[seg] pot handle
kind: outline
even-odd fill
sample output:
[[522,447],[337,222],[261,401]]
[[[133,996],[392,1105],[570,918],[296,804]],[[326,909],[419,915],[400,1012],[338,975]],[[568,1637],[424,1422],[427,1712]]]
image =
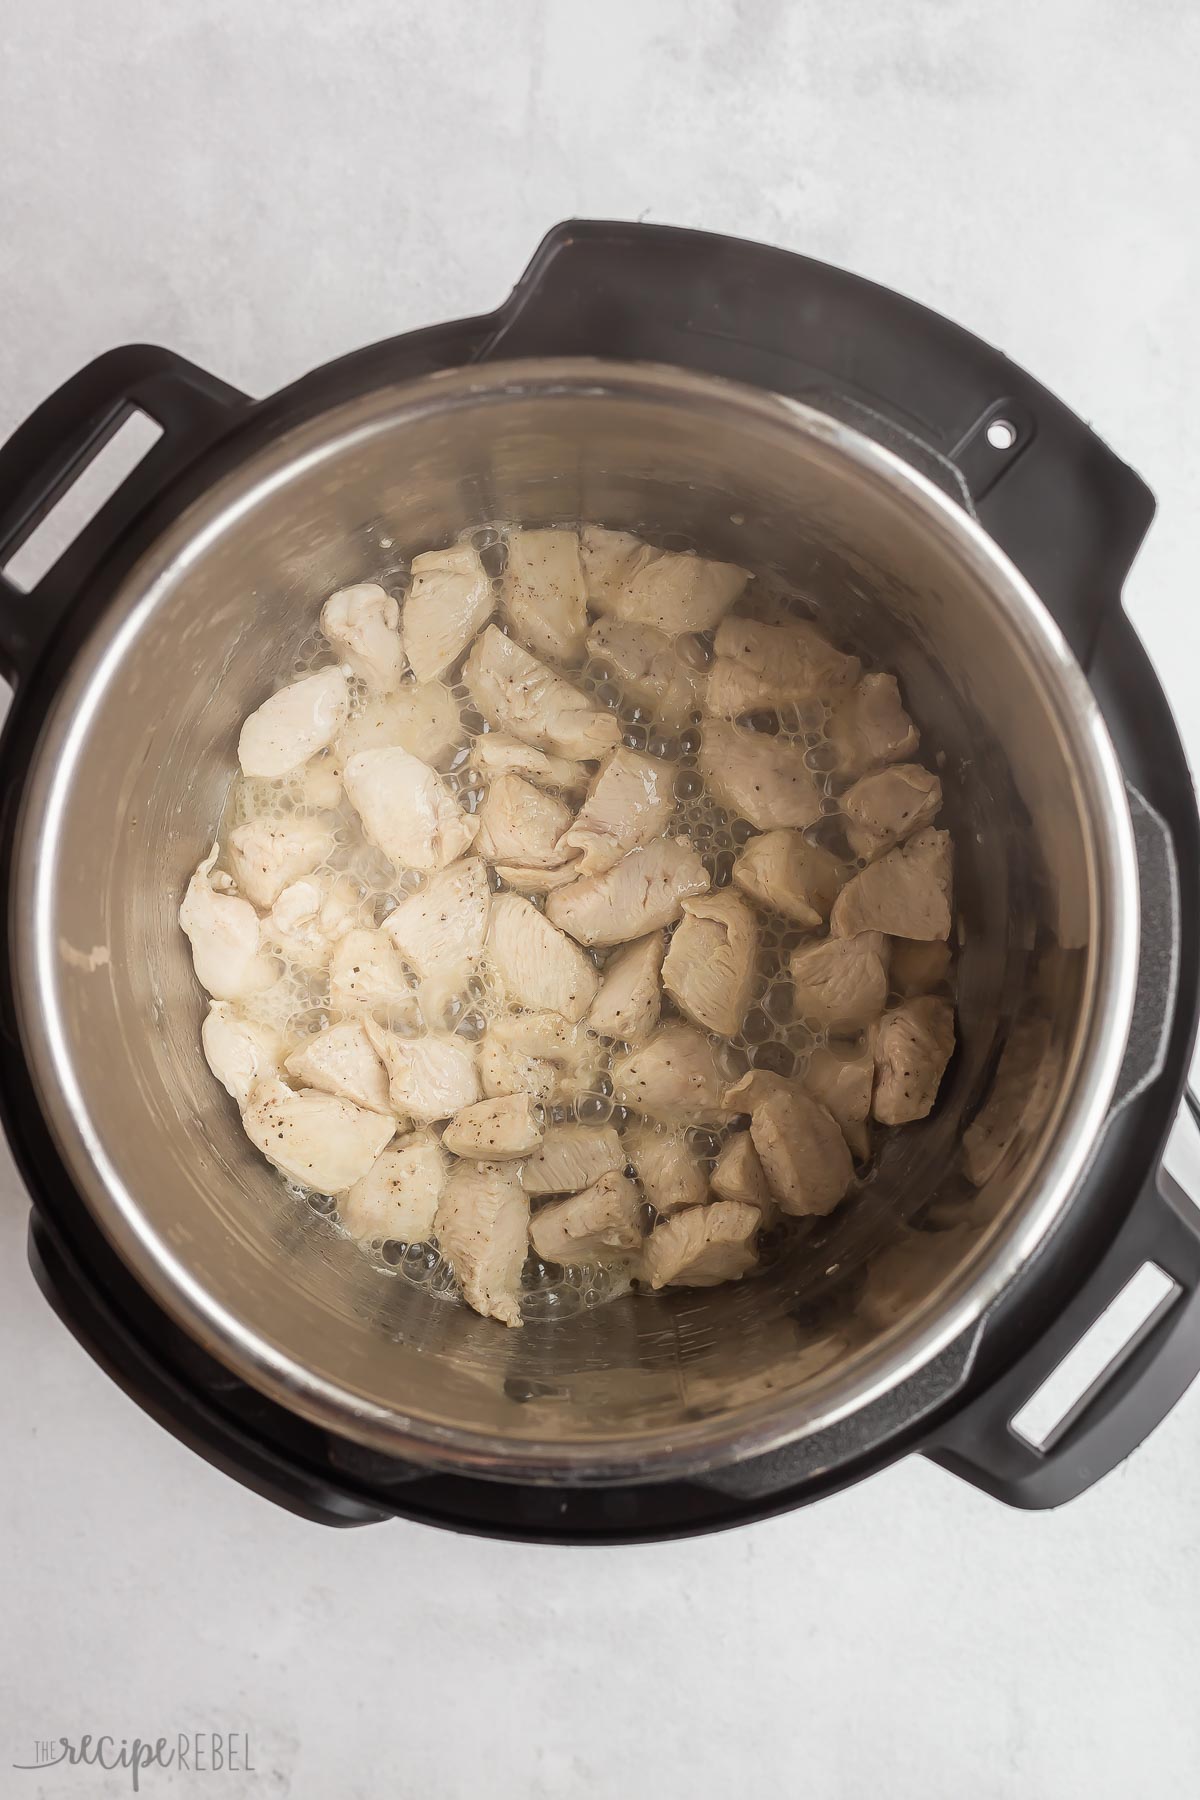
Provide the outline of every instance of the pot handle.
[[[137,517],[200,451],[226,431],[249,402],[246,395],[174,353],[156,346],[130,345],[107,352],[75,374],[33,412],[0,449],[0,675],[14,685],[28,678],[81,586]],[[80,531],[48,572],[27,593],[3,573],[12,557],[121,426],[139,410],[160,427],[161,436]]]

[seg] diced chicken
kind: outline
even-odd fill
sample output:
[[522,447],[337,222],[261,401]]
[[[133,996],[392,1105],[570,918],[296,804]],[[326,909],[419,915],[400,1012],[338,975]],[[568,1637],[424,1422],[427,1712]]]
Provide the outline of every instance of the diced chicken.
[[510,887],[524,895],[545,895],[578,879],[575,862],[568,862],[554,868],[533,868],[501,863],[494,864],[495,873]]
[[485,1099],[459,1111],[445,1128],[442,1141],[445,1149],[459,1156],[490,1161],[503,1161],[529,1156],[543,1140],[544,1126],[534,1102],[526,1092],[501,1097]]
[[896,939],[892,943],[890,973],[891,984],[894,991],[905,998],[929,993],[948,978],[951,961],[951,950],[947,943],[935,940],[927,941]]
[[436,1137],[430,1132],[418,1132],[397,1140],[341,1198],[338,1207],[338,1220],[351,1235],[361,1240],[391,1240],[412,1244],[429,1241],[433,1233],[437,1208],[446,1183],[449,1163]]
[[324,823],[315,819],[295,816],[286,819],[254,818],[234,828],[229,838],[229,858],[232,871],[241,890],[256,907],[266,910],[272,907],[289,884],[310,873],[327,857],[333,845],[332,835]]
[[349,707],[349,688],[341,667],[333,666],[302,678],[275,693],[244,721],[239,738],[238,753],[242,772],[249,777],[277,779],[291,773],[333,742],[346,720]]
[[469,1306],[486,1317],[495,1318],[510,1326],[520,1326],[520,1276],[528,1249],[529,1205],[514,1164],[462,1161],[452,1168],[438,1206],[434,1228],[437,1242],[451,1266]]
[[468,646],[493,612],[494,597],[488,576],[476,550],[470,545],[460,544],[444,550],[417,555],[412,561],[412,582],[404,604],[402,632],[404,652],[419,681],[430,682],[443,675]]
[[474,1053],[470,1046],[458,1038],[432,1036],[401,1037],[368,1017],[363,1023],[370,1041],[388,1073],[391,1108],[399,1115],[408,1115],[423,1125],[448,1118],[482,1099]]
[[789,1091],[794,1084],[787,1078],[774,1071],[763,1069],[753,1069],[734,1083],[726,1087],[723,1096],[723,1104],[732,1112],[749,1115],[768,1096],[780,1091]]
[[969,1181],[982,1188],[997,1171],[1020,1133],[1034,1131],[1044,1118],[1053,1093],[1058,1064],[1050,1023],[1044,1017],[1033,1015],[1016,1021],[1001,1053],[991,1091],[985,1103],[963,1135],[963,1165]]
[[[673,785],[677,770],[676,765],[620,745],[605,758],[575,822],[563,832],[558,860],[579,851],[578,871],[580,875],[599,874],[613,867],[625,854],[661,836],[675,808]],[[532,859],[507,856],[505,861],[527,861]]]
[[939,778],[920,765],[903,763],[861,777],[842,796],[841,804],[848,821],[847,837],[855,856],[873,857],[931,823],[941,806],[942,790]]
[[490,961],[508,998],[515,1004],[557,1012],[575,1024],[589,1009],[599,987],[599,976],[594,966],[571,939],[527,900],[513,894],[499,894],[492,901],[486,941]]
[[620,742],[621,726],[617,717],[600,709],[590,698],[492,625],[481,634],[465,664],[464,678],[479,711],[492,727],[570,760],[596,759]]
[[514,532],[507,540],[507,565],[503,585],[503,607],[516,638],[535,654],[556,663],[568,663],[580,659],[587,628],[586,587],[581,563],[579,535],[573,530],[541,529]]
[[705,1174],[698,1158],[681,1131],[666,1131],[647,1124],[633,1125],[626,1133],[623,1141],[647,1199],[660,1214],[668,1214],[689,1206],[702,1204],[708,1198]]
[[353,929],[340,938],[334,948],[329,965],[331,1007],[337,1012],[368,1013],[383,1011],[401,1021],[415,1024],[418,1016],[416,998],[412,983],[390,941],[381,930]]
[[852,690],[835,700],[827,729],[828,738],[843,774],[858,776],[872,769],[911,758],[918,748],[919,734],[903,707],[896,678],[889,674],[866,674]]
[[521,867],[559,867],[572,858],[573,851],[559,842],[573,818],[570,809],[560,800],[517,774],[503,774],[493,779],[478,815],[479,827],[478,850],[492,862]]
[[346,1191],[366,1174],[395,1134],[395,1120],[335,1096],[305,1088],[296,1092],[279,1080],[268,1076],[255,1086],[243,1115],[243,1125],[252,1143],[283,1175],[318,1193],[336,1196]]
[[709,1205],[686,1209],[657,1224],[646,1241],[644,1257],[646,1271],[655,1290],[666,1286],[707,1287],[742,1278],[757,1262],[755,1239],[763,1218],[758,1208],[737,1201],[719,1200]]
[[209,1068],[240,1108],[244,1107],[253,1088],[265,1075],[277,1076],[282,1045],[277,1033],[260,1023],[242,1017],[234,1006],[224,1001],[212,1000],[201,1031],[202,1048]]
[[202,987],[216,1000],[235,1000],[263,990],[278,978],[278,965],[260,947],[260,922],[252,904],[246,899],[217,889],[212,873],[220,849],[215,843],[208,857],[201,862],[191,878],[178,913],[179,923],[190,941],[195,974]]
[[480,1072],[485,1094],[491,1097],[524,1092],[543,1104],[554,1098],[570,1098],[588,1091],[595,1083],[602,1060],[601,1045],[588,1028],[569,1024],[561,1015],[551,1012],[524,1012],[496,1018],[480,1047]]
[[538,1257],[558,1264],[572,1264],[636,1250],[641,1245],[641,1230],[638,1216],[641,1199],[635,1186],[619,1171],[610,1171],[588,1188],[565,1199],[549,1203],[532,1216],[528,1235]]
[[951,842],[948,832],[926,828],[860,871],[840,892],[830,914],[830,928],[835,937],[847,937],[866,932],[881,932],[905,939],[945,940],[951,929]]
[[502,774],[518,774],[539,787],[558,789],[572,795],[582,793],[588,785],[589,771],[577,762],[547,753],[504,733],[493,731],[478,736],[471,747],[469,764],[489,781]]
[[728,719],[761,709],[773,709],[801,700],[826,695],[857,680],[861,669],[859,659],[836,650],[814,625],[803,619],[773,626],[742,618],[725,618],[717,630],[714,645],[715,659],[706,678],[706,703],[709,713]]
[[688,661],[681,651],[680,641],[649,625],[609,618],[598,620],[587,636],[587,648],[593,657],[607,664],[624,690],[651,713],[657,725],[676,729],[702,709],[705,675],[702,668]]
[[546,916],[583,944],[603,947],[628,942],[674,922],[681,916],[684,899],[707,891],[711,881],[702,861],[685,838],[664,838],[628,854],[615,867],[599,875],[583,877],[550,893],[546,905]]
[[485,1096],[492,1099],[516,1095],[527,1095],[533,1102],[544,1106],[550,1102],[559,1084],[560,1068],[554,1061],[527,1053],[498,1038],[494,1031],[489,1031],[479,1046],[478,1060],[481,1083]]
[[405,681],[395,693],[385,696],[370,694],[359,711],[349,719],[336,738],[335,753],[340,767],[364,751],[397,748],[404,749],[431,765],[439,764],[456,745],[462,730],[458,707],[450,691],[439,682],[418,683]]
[[811,930],[825,921],[847,871],[838,859],[820,847],[810,844],[799,831],[780,829],[763,833],[750,839],[736,859],[732,874],[733,883],[752,899]]
[[774,1209],[765,1174],[750,1132],[742,1131],[730,1136],[720,1150],[711,1177],[712,1190],[723,1200],[739,1202],[757,1207],[763,1215],[764,1223]]
[[622,619],[652,626],[671,636],[713,629],[740,596],[750,576],[744,569],[691,555],[661,550],[598,527],[585,527],[583,534],[584,565],[590,600],[598,611]]
[[889,947],[881,933],[872,931],[848,938],[830,938],[801,946],[790,955],[790,970],[793,982],[795,1015],[819,1027],[858,1028],[880,1017],[888,994],[887,956]]
[[797,1086],[777,1088],[764,1097],[751,1114],[751,1136],[771,1192],[784,1212],[797,1216],[823,1216],[831,1212],[842,1199],[853,1181],[853,1163],[843,1132],[829,1110]]
[[650,1118],[672,1125],[725,1124],[731,1115],[721,1102],[723,1082],[709,1038],[690,1025],[663,1025],[651,1038],[616,1061],[612,1072],[617,1101]]
[[421,978],[436,977],[445,982],[464,981],[482,956],[490,899],[487,869],[480,858],[471,856],[432,874],[422,889],[403,900],[383,922],[382,929],[407,964]]
[[581,531],[581,559],[589,601],[601,612],[611,611],[624,574],[633,560],[645,546],[634,534],[586,524]]
[[838,1123],[854,1157],[862,1161],[869,1155],[870,1143],[867,1120],[870,1112],[875,1073],[873,1057],[869,1045],[852,1056],[844,1058],[827,1048],[818,1048],[811,1053],[804,1074],[804,1086],[831,1114]]
[[349,878],[327,875],[323,877],[307,877],[292,883],[282,891],[263,924],[263,937],[301,967],[320,969],[327,967],[337,942],[360,923],[363,910],[359,893]]
[[521,1178],[525,1191],[531,1195],[574,1193],[589,1187],[610,1171],[622,1170],[626,1163],[626,1154],[616,1131],[611,1125],[595,1126],[565,1124],[547,1128],[542,1143],[522,1165]]
[[437,773],[425,763],[400,747],[359,752],[346,763],[343,777],[347,795],[359,815],[366,838],[398,866],[427,870],[442,868],[467,850],[478,832],[478,820],[462,810]]
[[821,815],[821,792],[814,774],[805,761],[805,747],[780,737],[755,733],[721,720],[705,721],[697,764],[711,795],[733,815],[745,819],[762,831],[784,827],[801,828],[813,824]]
[[605,1036],[632,1043],[644,1038],[658,1023],[661,1005],[660,975],[666,947],[662,933],[657,931],[627,945],[613,954],[603,969],[599,991],[587,1018],[592,1030]]
[[725,889],[683,902],[684,917],[672,937],[662,970],[663,986],[683,1012],[709,1031],[728,1038],[740,1034],[753,987],[758,955],[758,930],[754,913],[746,901]]
[[308,1040],[285,1061],[286,1072],[305,1086],[342,1097],[370,1110],[385,1113],[390,1110],[388,1076],[361,1023],[354,1020],[330,1026]]
[[932,1109],[946,1067],[955,1045],[954,1010],[949,1000],[933,996],[914,998],[884,1015],[875,1037],[876,1079],[873,1104],[874,1117],[884,1125],[903,1124],[926,1117]]
[[492,1033],[506,1043],[531,1055],[547,1057],[577,1071],[598,1061],[599,1047],[593,1035],[586,1026],[570,1022],[559,1010],[545,1009],[503,1015],[493,1022]]
[[337,591],[326,601],[320,616],[321,629],[336,653],[370,689],[382,694],[391,694],[399,685],[405,662],[399,631],[400,608],[396,600],[376,583],[362,583]]

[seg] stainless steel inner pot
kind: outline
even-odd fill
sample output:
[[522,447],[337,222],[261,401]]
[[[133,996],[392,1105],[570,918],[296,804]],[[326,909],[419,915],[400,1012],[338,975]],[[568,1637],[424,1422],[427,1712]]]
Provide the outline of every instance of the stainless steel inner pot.
[[[1120,770],[1087,683],[1033,592],[967,514],[897,459],[845,425],[792,402],[671,369],[573,360],[461,369],[359,398],[301,426],[236,467],[172,525],[123,582],[81,653],[48,722],[23,807],[12,925],[22,1026],[44,1109],[81,1193],[142,1284],[200,1341],[262,1391],[350,1438],[429,1464],[525,1479],[628,1480],[706,1469],[815,1432],[887,1391],[965,1331],[1040,1245],[1071,1197],[1101,1130],[1128,1031],[1138,954],[1136,863]],[[175,917],[186,878],[211,841],[232,776],[239,721],[268,694],[331,588],[379,573],[381,534],[410,554],[498,518],[533,524],[590,519],[739,562],[806,595],[833,636],[896,673],[928,746],[939,749],[957,855],[960,1048],[933,1119],[892,1136],[865,1188],[763,1277],[711,1291],[631,1298],[561,1321],[509,1331],[379,1270],[284,1188],[250,1147],[199,1051],[203,1003]],[[962,1128],[992,1086],[1000,1046],[1017,1018],[1040,1018],[1051,1042],[1040,1080],[1017,1084],[1007,1152],[981,1187],[962,1171]]]

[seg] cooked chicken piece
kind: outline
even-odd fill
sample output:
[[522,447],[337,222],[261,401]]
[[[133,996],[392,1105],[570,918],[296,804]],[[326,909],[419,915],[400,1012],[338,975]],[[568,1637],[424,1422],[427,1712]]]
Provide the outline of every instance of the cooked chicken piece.
[[417,1132],[398,1140],[379,1156],[368,1172],[341,1197],[338,1207],[338,1220],[351,1235],[361,1240],[391,1240],[411,1244],[426,1242],[432,1236],[438,1204],[446,1182],[449,1163],[436,1137],[430,1132]]
[[539,787],[557,789],[571,795],[581,794],[588,786],[590,772],[578,762],[549,754],[504,733],[492,731],[478,736],[470,748],[469,764],[489,781],[502,774],[518,774]]
[[418,1017],[417,1001],[413,985],[389,939],[378,929],[353,929],[343,935],[335,945],[329,962],[330,1004],[333,1011],[360,1014],[386,1011],[400,1022],[416,1024]]
[[469,857],[431,875],[423,888],[400,902],[381,927],[409,967],[421,978],[436,977],[446,983],[463,982],[481,958],[491,897],[486,868],[480,857]]
[[1041,1016],[1030,1016],[1016,1021],[1002,1050],[990,1094],[963,1137],[963,1166],[969,1180],[977,1187],[983,1187],[997,1171],[1020,1132],[1033,1132],[1045,1117],[1059,1066],[1049,1021]]
[[612,1126],[563,1125],[548,1127],[542,1143],[522,1166],[521,1179],[525,1191],[531,1195],[575,1193],[592,1185],[608,1172],[624,1169],[627,1159],[618,1134]]
[[646,1036],[658,1023],[661,1005],[660,977],[666,945],[661,931],[657,931],[615,952],[604,966],[599,990],[587,1019],[591,1029],[605,1036],[632,1043]]
[[579,534],[573,530],[541,529],[514,532],[507,540],[507,565],[503,585],[503,608],[518,640],[537,655],[559,664],[580,660],[587,628],[586,587],[581,564]]
[[928,993],[947,979],[951,962],[951,950],[946,942],[897,939],[892,944],[890,971],[891,986],[896,993],[906,998]]
[[305,1086],[342,1097],[370,1110],[385,1113],[390,1111],[388,1076],[361,1023],[354,1021],[334,1025],[323,1030],[308,1040],[285,1061],[286,1072]]
[[[673,786],[677,770],[676,765],[620,745],[604,759],[575,822],[563,832],[558,861],[578,850],[578,871],[581,876],[602,873],[617,864],[623,855],[661,836],[675,808]],[[507,861],[531,860],[506,856]]]
[[743,1130],[730,1136],[721,1148],[711,1175],[711,1188],[721,1199],[755,1206],[759,1209],[765,1222],[774,1209],[765,1174],[750,1133]]
[[875,1038],[874,1049],[877,1073],[873,1104],[873,1116],[884,1125],[903,1124],[926,1117],[932,1109],[938,1088],[955,1045],[954,1010],[949,1000],[933,996],[915,998],[883,1015]]
[[568,862],[554,868],[532,868],[500,863],[493,864],[495,873],[502,878],[506,885],[525,895],[545,895],[578,879],[575,862]]
[[865,932],[882,932],[901,938],[921,940],[946,940],[951,929],[951,841],[948,832],[926,828],[860,871],[840,892],[830,914],[830,928],[835,937],[846,937]]
[[526,1092],[486,1099],[459,1111],[445,1128],[442,1141],[446,1150],[463,1157],[493,1161],[503,1161],[528,1156],[543,1140],[544,1126],[534,1102]]
[[672,936],[662,971],[663,986],[683,1011],[708,1031],[730,1038],[740,1033],[752,991],[757,966],[758,932],[755,916],[747,902],[727,890],[683,901],[684,918]]
[[784,1212],[799,1216],[825,1216],[837,1206],[853,1181],[853,1166],[850,1151],[839,1125],[827,1108],[795,1085],[770,1091],[751,1113],[751,1136],[771,1192]]
[[607,664],[627,693],[646,708],[660,727],[677,728],[700,711],[703,703],[705,676],[703,669],[689,662],[675,639],[652,626],[609,618],[598,620],[587,636],[587,648],[593,657]]
[[511,1326],[520,1326],[520,1278],[528,1247],[529,1205],[514,1164],[464,1161],[453,1166],[437,1209],[434,1229],[437,1242],[451,1266],[469,1306],[484,1316],[495,1318]]
[[495,1031],[489,1031],[479,1046],[478,1059],[481,1084],[485,1095],[490,1099],[526,1094],[533,1102],[545,1106],[551,1101],[559,1084],[561,1069],[553,1060],[528,1054],[496,1037]]
[[771,709],[831,692],[857,680],[861,669],[859,659],[836,650],[811,622],[799,620],[775,626],[741,618],[726,618],[718,628],[714,644],[715,659],[706,678],[706,703],[709,713],[726,719],[761,709]]
[[558,867],[570,860],[573,851],[559,843],[573,816],[564,802],[515,774],[503,774],[493,779],[479,813],[478,850],[492,862],[521,867]]
[[711,881],[702,861],[685,838],[665,838],[629,853],[613,868],[600,875],[583,877],[550,893],[546,905],[546,916],[585,945],[602,947],[624,943],[674,922],[681,916],[684,899],[707,891]]
[[335,1096],[308,1089],[294,1091],[277,1078],[267,1077],[255,1086],[241,1120],[251,1143],[284,1175],[317,1193],[338,1196],[362,1178],[396,1133],[395,1120]]
[[565,1066],[577,1069],[598,1061],[599,1048],[588,1027],[572,1022],[559,1010],[544,1009],[520,1012],[501,1016],[494,1020],[491,1032],[502,1041],[528,1054],[557,1060]]
[[391,1108],[399,1115],[408,1115],[423,1125],[448,1118],[481,1100],[481,1092],[473,1049],[460,1039],[434,1036],[403,1037],[384,1029],[369,1016],[363,1023],[369,1040],[388,1072]]
[[648,1117],[669,1125],[725,1124],[731,1115],[721,1102],[723,1082],[710,1040],[690,1025],[673,1024],[662,1026],[651,1038],[615,1062],[612,1072],[617,1101]]
[[583,1025],[572,1025],[558,1013],[544,1011],[509,1014],[495,1020],[480,1049],[481,1073],[485,1092],[491,1096],[525,1092],[544,1102],[552,1098],[572,1098],[593,1088],[604,1057],[598,1038]]
[[800,946],[790,957],[790,969],[793,983],[795,1016],[820,1027],[856,1028],[870,1023],[882,1014],[888,991],[888,945],[880,932],[869,931],[850,938],[830,938]]
[[574,1024],[588,1011],[598,989],[600,977],[590,959],[532,903],[514,894],[499,894],[492,899],[486,942],[491,963],[508,998],[515,1004],[557,1012]]
[[492,625],[480,635],[465,665],[464,678],[479,711],[492,727],[568,759],[585,760],[598,758],[621,741],[621,724],[615,716],[600,709],[591,699]]
[[758,1208],[731,1200],[719,1200],[709,1205],[686,1209],[657,1224],[646,1241],[644,1257],[646,1271],[655,1290],[666,1286],[707,1287],[742,1278],[758,1259],[754,1241],[763,1219]]
[[398,686],[406,663],[399,633],[400,608],[396,601],[376,583],[362,583],[338,591],[327,600],[320,615],[321,630],[337,654],[370,689],[382,694],[391,694]]
[[855,856],[872,857],[920,830],[933,820],[941,806],[942,790],[939,778],[918,764],[896,764],[862,777],[842,795],[842,809],[848,820],[847,837]]
[[233,874],[242,892],[260,909],[270,909],[290,883],[312,872],[328,855],[333,846],[332,836],[325,823],[314,819],[297,816],[283,819],[255,818],[235,827],[229,835],[229,859]]
[[626,1133],[623,1141],[647,1199],[661,1214],[668,1214],[685,1207],[702,1204],[707,1198],[707,1180],[698,1158],[681,1131],[666,1131],[649,1124],[633,1125]]
[[738,856],[732,872],[733,883],[755,901],[810,929],[825,922],[840,886],[849,871],[827,851],[809,843],[799,831],[781,829],[763,833],[750,839]]
[[335,665],[302,678],[276,692],[245,720],[239,737],[238,756],[244,775],[276,780],[297,769],[334,741],[346,720],[349,707],[349,688],[342,670]]
[[875,673],[864,676],[852,690],[835,700],[827,729],[828,738],[844,774],[858,776],[874,768],[911,758],[919,745],[919,734],[903,707],[896,678],[892,675]]
[[327,968],[336,943],[361,921],[363,910],[357,889],[349,878],[327,875],[323,877],[308,877],[292,883],[282,891],[263,924],[263,938],[280,949],[283,954],[303,967],[318,969]]
[[638,1249],[642,1235],[638,1215],[641,1202],[637,1188],[619,1171],[610,1171],[588,1188],[565,1199],[549,1203],[532,1216],[529,1229],[530,1242],[539,1258],[561,1264],[575,1264]]
[[427,870],[442,868],[467,850],[479,828],[477,819],[463,812],[435,770],[400,747],[359,752],[346,763],[343,777],[347,795],[359,815],[366,838],[398,866]]
[[843,1058],[827,1048],[817,1048],[811,1053],[803,1077],[805,1087],[832,1115],[840,1127],[854,1157],[862,1161],[869,1155],[870,1139],[867,1121],[870,1111],[875,1071],[873,1057],[869,1045],[852,1057]]
[[215,1000],[210,1002],[201,1033],[202,1048],[209,1068],[240,1108],[245,1106],[250,1093],[258,1081],[268,1075],[277,1076],[282,1044],[278,1034],[264,1025],[242,1017],[231,1003]]
[[221,878],[211,875],[220,849],[215,843],[208,857],[201,862],[191,878],[178,913],[179,923],[190,941],[195,974],[202,987],[215,999],[234,1000],[263,990],[277,979],[279,970],[274,960],[260,949],[260,923],[251,901],[221,890]]
[[744,569],[690,555],[661,550],[598,527],[585,527],[582,537],[584,565],[590,601],[599,612],[656,628],[671,636],[713,629],[736,601],[750,577]]
[[612,610],[615,598],[626,570],[645,545],[633,534],[585,524],[581,532],[581,561],[589,600],[599,611],[608,612]]
[[761,830],[812,825],[821,815],[821,792],[813,771],[806,765],[804,747],[775,736],[754,733],[723,721],[705,720],[697,764],[710,793],[729,813],[747,820]]
[[400,748],[432,765],[442,762],[459,741],[462,729],[457,703],[448,689],[437,681],[428,683],[404,682],[396,692],[387,696],[372,695],[340,731],[334,748],[339,766],[343,766],[354,756],[368,750]]
[[795,1085],[792,1081],[774,1071],[763,1069],[753,1069],[735,1083],[725,1088],[722,1102],[732,1112],[749,1115],[768,1096],[780,1091],[788,1091]]
[[412,561],[412,582],[404,604],[402,632],[404,650],[418,681],[429,682],[441,676],[457,659],[493,613],[494,597],[488,576],[474,547],[462,543],[445,550],[418,555]]

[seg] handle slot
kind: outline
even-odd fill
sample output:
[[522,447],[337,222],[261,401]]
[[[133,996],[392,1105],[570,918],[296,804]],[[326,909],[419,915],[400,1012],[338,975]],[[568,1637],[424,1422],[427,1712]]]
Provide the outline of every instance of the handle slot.
[[81,450],[15,537],[0,571],[21,593],[29,593],[49,574],[64,553],[164,434],[162,426],[139,408],[116,413]]

